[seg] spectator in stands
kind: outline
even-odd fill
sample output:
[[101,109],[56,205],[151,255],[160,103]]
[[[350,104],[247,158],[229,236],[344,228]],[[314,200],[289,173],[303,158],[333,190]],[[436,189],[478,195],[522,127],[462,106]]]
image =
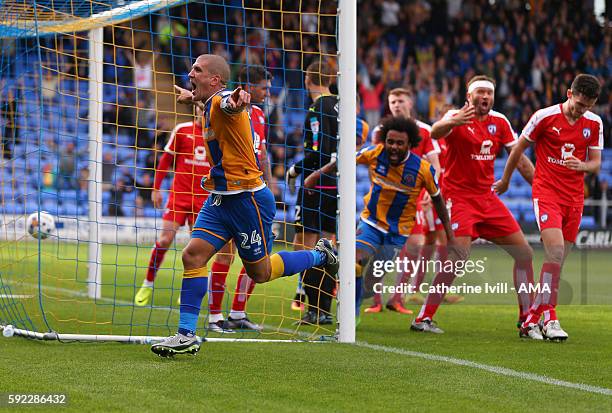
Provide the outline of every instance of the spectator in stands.
[[44,113],[45,117],[50,118],[53,108],[57,103],[57,94],[59,83],[59,78],[49,70],[45,70],[42,81],[42,92]]
[[[390,23],[380,25],[381,31],[373,30],[370,17],[374,12],[360,13],[358,22],[359,38],[358,65],[363,80],[365,67],[370,73],[389,65],[387,49],[396,50],[404,40],[405,55],[401,76],[407,83],[404,87],[412,88],[416,94],[418,116],[427,119],[430,111],[429,103],[431,91],[442,88],[442,79],[448,80],[447,101],[457,107],[462,107],[465,94],[463,84],[477,72],[486,73],[500,81],[496,96],[497,106],[508,114],[514,128],[520,131],[536,108],[551,105],[553,101],[564,99],[567,83],[562,79],[571,79],[580,71],[598,76],[605,89],[600,99],[603,107],[601,111],[594,109],[604,120],[610,117],[610,107],[603,104],[608,102],[612,83],[610,79],[610,54],[612,38],[597,21],[588,3],[541,1],[531,11],[517,7],[511,2],[463,2],[462,8],[448,6],[448,14],[432,13],[426,2],[399,2],[401,10],[393,16],[386,14],[385,21]],[[400,33],[393,31],[394,17],[399,18],[398,27],[406,28]],[[610,143],[610,128],[605,128],[605,142]],[[378,1],[382,13],[391,8]],[[436,24],[442,18],[446,24]],[[362,8],[371,8],[367,3]]]
[[115,183],[112,187],[110,191],[111,195],[109,204],[108,215],[120,217],[121,216],[126,216],[123,210],[124,196],[125,193],[130,193],[134,191],[134,187],[126,185],[126,178],[122,176],[117,179]]
[[107,151],[103,153],[102,176],[103,190],[106,191],[110,190],[114,181],[116,170],[115,156],[113,152]]
[[75,152],[75,144],[72,142],[67,142],[59,153],[58,174],[56,182],[57,189],[75,190],[77,186],[76,174],[77,156]]
[[89,179],[89,169],[85,167],[84,167],[79,170],[78,187],[78,189],[83,192],[87,192],[88,191]]
[[55,175],[53,172],[53,168],[51,164],[47,163],[43,165],[42,170],[42,187],[45,189],[53,189],[55,186]]
[[[0,104],[0,116],[2,124],[1,145],[2,145],[1,149],[3,153],[3,157],[9,160],[12,156],[12,148],[19,140],[18,136],[19,134],[16,122],[16,100],[12,88],[8,88],[8,92],[6,94],[2,93],[3,98],[6,97]],[[0,85],[0,91],[3,91],[4,81]]]
[[145,102],[145,106],[148,107],[154,90],[155,73],[154,70],[155,59],[157,54],[143,49],[146,46],[142,43],[137,45],[135,50],[123,49],[126,57],[133,67],[134,72],[133,73],[134,78],[133,83],[137,91],[137,103],[142,98]]
[[136,137],[134,145],[137,149],[150,148],[153,143],[153,131],[155,127],[156,113],[153,107],[155,102],[148,100],[139,99],[137,102],[137,109],[135,114],[136,120],[135,124],[136,128]]
[[150,173],[144,173],[139,181],[134,182],[137,190],[136,203],[137,210],[136,211],[137,215],[142,215],[145,208],[152,208],[153,204],[151,196],[153,185],[153,181]]

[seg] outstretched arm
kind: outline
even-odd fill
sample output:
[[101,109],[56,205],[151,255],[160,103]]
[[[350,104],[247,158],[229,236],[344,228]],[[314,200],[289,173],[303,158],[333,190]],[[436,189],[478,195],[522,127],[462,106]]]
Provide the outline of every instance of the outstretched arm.
[[251,95],[240,87],[239,85],[232,93],[222,104],[222,109],[232,113],[237,113],[241,112],[246,109],[249,104],[251,99]]
[[[531,167],[530,178],[529,179],[523,175],[527,181],[531,183],[533,176],[533,164],[525,157],[524,152],[531,143],[522,135],[517,144],[512,149],[505,166],[503,175],[501,179],[494,183],[494,191],[500,195],[507,191],[512,174],[522,160],[523,164],[523,168],[527,168]],[[527,160],[529,166],[525,167],[523,158]]]
[[333,156],[330,162],[325,165],[321,168],[315,171],[305,178],[304,183],[304,188],[313,189],[316,185],[322,175],[330,175],[336,167],[336,161],[337,157]]
[[449,243],[452,243],[454,240],[454,234],[451,228],[449,215],[441,193],[437,193],[439,194],[431,197],[432,202],[437,214],[441,221],[443,225]]

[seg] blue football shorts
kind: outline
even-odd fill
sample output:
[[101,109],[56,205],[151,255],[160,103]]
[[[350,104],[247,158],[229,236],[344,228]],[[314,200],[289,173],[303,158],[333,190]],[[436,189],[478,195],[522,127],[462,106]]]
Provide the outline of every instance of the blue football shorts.
[[274,237],[272,230],[272,225],[276,210],[274,194],[266,187],[255,192],[245,192],[229,195],[211,193],[198,215],[191,234],[192,238],[202,239],[209,242],[218,252],[228,241],[233,240],[243,261],[250,263],[258,262],[271,253]]
[[379,229],[360,220],[357,228],[356,243],[356,248],[367,251],[371,255],[375,254],[377,251],[386,252],[384,255],[390,257],[398,252],[404,245],[408,237],[402,235],[390,233],[386,233]]

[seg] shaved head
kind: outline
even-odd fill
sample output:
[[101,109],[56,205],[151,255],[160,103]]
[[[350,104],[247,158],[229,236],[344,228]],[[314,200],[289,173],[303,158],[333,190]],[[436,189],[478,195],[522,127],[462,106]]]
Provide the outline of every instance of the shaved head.
[[225,85],[229,82],[230,76],[230,68],[228,64],[224,58],[218,55],[205,54],[198,56],[197,61],[198,61],[205,65],[206,68],[211,75],[218,75],[221,79],[221,83]]

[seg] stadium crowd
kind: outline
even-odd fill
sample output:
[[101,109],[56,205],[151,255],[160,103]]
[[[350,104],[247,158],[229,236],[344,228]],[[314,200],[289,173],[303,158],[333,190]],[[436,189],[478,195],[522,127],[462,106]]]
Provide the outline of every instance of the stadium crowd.
[[[611,79],[612,59],[610,52],[612,36],[597,19],[587,2],[548,0],[517,1],[445,0],[359,0],[358,5],[358,84],[362,114],[371,126],[390,110],[386,106],[387,91],[403,86],[413,92],[417,118],[432,124],[450,107],[461,107],[464,101],[466,80],[479,73],[496,78],[496,109],[508,116],[516,132],[520,131],[534,110],[564,99],[567,86],[578,72],[597,76],[604,87],[595,111],[604,121],[606,148],[612,145]],[[106,189],[117,203],[138,184],[148,185],[173,121],[155,113],[157,94],[154,73],[164,66],[174,74],[176,83],[184,85],[193,56],[208,52],[224,55],[231,64],[233,80],[243,65],[262,64],[274,75],[267,113],[270,125],[268,141],[273,175],[280,181],[288,164],[301,155],[303,114],[310,103],[304,85],[303,69],[319,54],[335,54],[335,6],[333,2],[314,2],[300,10],[279,0],[272,0],[265,5],[271,10],[283,8],[287,13],[269,13],[248,12],[259,8],[259,1],[244,3],[247,12],[220,6],[208,6],[206,13],[196,5],[172,9],[169,16],[156,15],[144,22],[145,28],[123,36],[109,28],[104,35],[118,47],[105,49],[105,80],[104,132],[122,146],[138,148],[136,168],[123,166],[119,154],[104,157]],[[57,90],[63,87],[58,72],[83,81],[87,73],[85,40],[67,36],[53,39],[43,47],[43,55],[54,47],[60,49],[46,60],[53,62],[41,80],[46,108],[58,103]],[[79,148],[73,153],[65,153],[60,165],[44,165],[47,177],[52,186],[78,190],[80,174],[84,176],[82,155]],[[4,156],[9,158],[11,151],[10,133],[19,142],[20,129],[10,127],[15,109],[8,93],[2,105]],[[588,196],[612,198],[608,184],[610,170],[604,165],[602,179],[587,177]],[[134,192],[140,206],[151,208],[146,189]],[[278,200],[284,199],[280,187],[275,194]],[[194,24],[207,19],[208,25]],[[120,207],[108,212],[122,213]],[[52,145],[62,144],[56,138]]]

